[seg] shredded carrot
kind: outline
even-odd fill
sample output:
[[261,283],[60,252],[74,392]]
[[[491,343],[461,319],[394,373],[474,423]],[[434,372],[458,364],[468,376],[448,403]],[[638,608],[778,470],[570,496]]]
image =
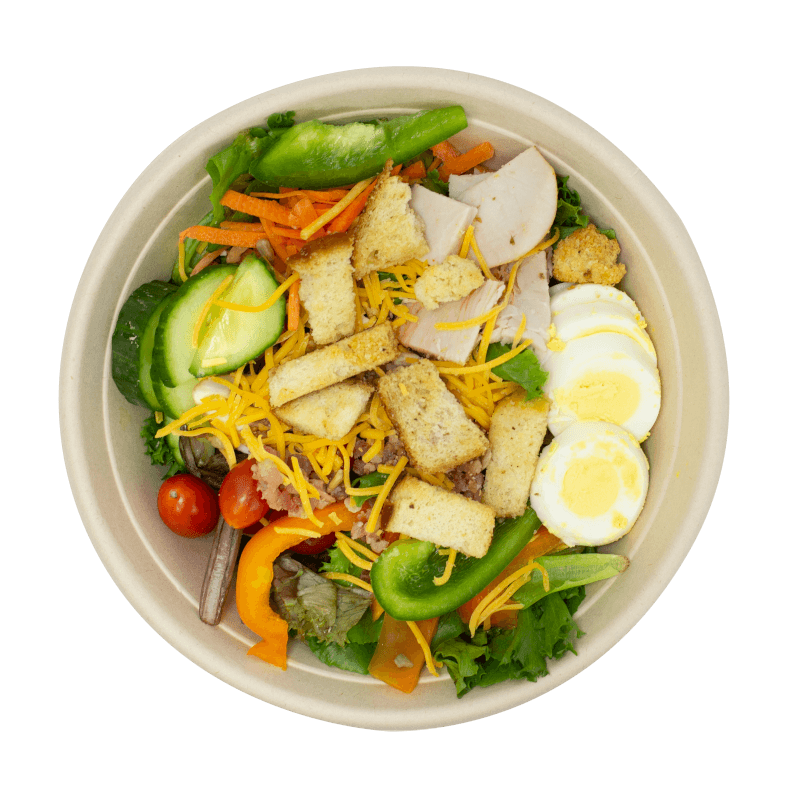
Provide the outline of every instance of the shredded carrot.
[[424,178],[426,175],[426,170],[423,161],[417,161],[412,164],[401,171],[400,174],[401,178],[405,178],[411,180]]
[[220,223],[220,228],[224,230],[253,231],[263,231],[263,226],[261,222],[224,221]]
[[318,215],[315,212],[311,201],[308,197],[304,196],[292,204],[292,215],[295,221],[292,227],[301,228],[305,228],[316,220]]
[[232,247],[243,247],[248,248],[255,247],[258,241],[264,239],[265,235],[263,231],[246,231],[228,230],[207,226],[193,226],[181,232],[178,240],[181,245],[186,238],[192,238],[204,242]]
[[308,240],[324,226],[330,222],[355,201],[371,181],[367,180],[363,180],[358,183],[348,192],[346,196],[328,211],[318,217],[310,224],[302,229],[301,233],[303,240]]
[[191,275],[195,275],[211,264],[224,252],[224,248],[219,248],[208,253],[196,264],[191,273]]
[[472,148],[462,155],[445,160],[439,172],[441,179],[446,180],[453,174],[460,175],[493,157],[494,153],[494,149],[488,141],[480,144]]
[[273,230],[276,235],[283,237],[287,239],[302,239],[300,230],[292,228],[287,228],[280,226],[273,226]]
[[451,144],[449,139],[431,147],[434,156],[440,159],[444,162],[455,158],[462,154]]
[[313,202],[327,202],[334,203],[341,199],[346,195],[348,190],[343,188],[335,188],[328,190],[321,191],[315,190],[290,190],[279,193],[254,192],[249,196],[270,199],[282,199],[286,197],[297,196],[306,197]]
[[229,189],[220,200],[222,205],[237,211],[291,227],[294,227],[291,212],[276,201],[256,198]]
[[347,194],[349,190],[348,188],[335,188],[328,190],[321,191],[319,190],[305,190],[305,193],[308,198],[314,202],[326,202],[335,203],[344,198]]
[[285,264],[288,258],[288,255],[284,244],[284,240],[279,233],[275,225],[270,221],[261,217],[261,222],[265,232],[265,236],[270,243],[277,257]]
[[296,331],[299,326],[300,311],[299,290],[301,281],[298,280],[290,286],[287,304],[287,312],[288,320],[287,329],[290,331]]
[[362,212],[370,194],[377,181],[372,181],[361,193],[354,201],[329,223],[328,228],[328,232],[340,232],[347,231],[358,216]]
[[443,163],[441,158],[436,157],[433,161],[430,166],[429,171],[433,170],[437,170],[442,163]]

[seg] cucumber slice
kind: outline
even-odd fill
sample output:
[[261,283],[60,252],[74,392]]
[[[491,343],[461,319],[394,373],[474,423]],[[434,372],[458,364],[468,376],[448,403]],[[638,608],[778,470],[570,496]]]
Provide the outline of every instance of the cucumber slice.
[[160,281],[152,281],[137,288],[125,302],[120,312],[112,337],[112,377],[119,390],[130,403],[161,411],[149,380],[155,323],[169,298],[177,289],[174,285]]
[[[172,454],[174,460],[181,468],[185,467],[185,462],[180,450],[180,437],[174,433],[170,433],[165,437],[169,448]],[[166,419],[164,425],[173,420]]]
[[[230,372],[260,355],[277,340],[284,328],[286,313],[286,299],[283,295],[265,311],[255,312],[217,308],[209,315],[206,328],[188,371],[198,378]],[[225,301],[251,307],[261,305],[272,295],[279,285],[271,271],[261,259],[251,253],[242,261],[231,284],[221,296]]]
[[169,293],[155,309],[147,323],[141,338],[141,344],[139,358],[139,389],[146,402],[154,410],[163,410],[154,390],[151,374],[152,368],[152,358],[156,329],[162,313],[168,302],[172,293],[178,289],[172,287],[174,291]]
[[[166,388],[178,388],[194,378],[189,369],[195,353],[193,334],[196,322],[208,301],[224,279],[237,271],[235,266],[208,267],[185,282],[171,297],[163,311],[156,328],[151,375],[155,386],[158,382]],[[172,416],[178,416],[165,406],[163,411]],[[161,396],[156,388],[156,394],[161,402]]]
[[192,392],[197,383],[197,379],[193,378],[177,387],[168,387],[154,377],[153,382],[153,389],[163,412],[169,418],[176,419],[196,405],[193,398]]

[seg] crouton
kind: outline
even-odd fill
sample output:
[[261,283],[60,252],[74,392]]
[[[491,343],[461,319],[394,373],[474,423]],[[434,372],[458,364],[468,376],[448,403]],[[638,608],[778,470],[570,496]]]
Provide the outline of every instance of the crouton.
[[334,441],[344,438],[351,430],[359,417],[364,411],[375,388],[366,383],[352,380],[339,383],[296,399],[273,410],[276,416],[295,430]]
[[328,387],[393,360],[398,354],[398,346],[391,324],[387,322],[357,333],[340,341],[313,351],[296,359],[284,362],[269,371],[269,392],[271,405],[276,408],[298,398]]
[[408,475],[391,493],[392,514],[386,527],[390,531],[433,543],[438,546],[452,548],[468,556],[480,558],[486,555],[493,536],[494,524],[494,512],[487,506]]
[[424,235],[424,223],[410,207],[411,192],[410,187],[396,176],[390,176],[391,162],[387,163],[354,227],[355,236],[353,258],[355,277],[359,279],[374,271],[391,268],[404,263],[413,258],[422,258],[428,253],[429,247]]
[[524,513],[528,500],[539,453],[547,430],[548,401],[542,397],[526,402],[525,391],[521,389],[498,403],[492,417],[489,432],[491,451],[483,489],[483,502],[492,508],[498,517],[515,517]]
[[321,345],[330,344],[354,333],[356,328],[356,301],[351,258],[353,247],[353,235],[346,233],[336,233],[310,242],[288,260],[287,266],[299,274],[301,278],[299,297],[309,316],[309,324],[314,341]]
[[477,425],[468,418],[461,404],[447,388],[434,365],[426,359],[420,359],[417,363],[392,371],[379,379],[378,390],[388,415],[397,431],[413,466],[430,473],[446,472],[482,455],[489,447],[487,438]]
[[484,282],[484,276],[480,269],[471,259],[450,255],[441,263],[428,267],[418,279],[415,284],[415,291],[416,297],[426,309],[435,310],[442,303],[459,300],[467,296]]
[[577,230],[558,243],[553,254],[553,276],[560,281],[574,283],[595,283],[605,285],[614,285],[621,281],[627,271],[625,265],[617,263],[620,247],[617,241],[609,238],[599,231],[593,223],[586,228]]

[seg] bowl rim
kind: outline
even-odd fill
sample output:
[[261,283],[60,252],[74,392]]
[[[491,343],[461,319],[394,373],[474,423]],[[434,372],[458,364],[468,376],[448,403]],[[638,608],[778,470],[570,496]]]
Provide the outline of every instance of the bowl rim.
[[470,73],[426,67],[379,67],[339,72],[298,81],[242,101],[200,123],[167,147],[142,173],[123,196],[98,237],[76,289],[63,344],[59,388],[59,413],[63,452],[69,481],[83,524],[106,569],[131,604],[158,633],[191,660],[237,688],[280,707],[323,720],[365,728],[412,729],[461,723],[511,708],[548,691],[554,685],[524,684],[509,691],[501,701],[496,694],[475,697],[469,704],[459,700],[432,722],[421,721],[418,712],[392,712],[377,720],[373,710],[355,711],[319,697],[314,704],[246,676],[225,675],[217,658],[205,646],[187,639],[162,611],[156,599],[142,594],[131,563],[116,542],[106,519],[97,510],[91,478],[97,450],[81,432],[79,391],[89,361],[98,357],[98,347],[87,349],[86,334],[94,297],[99,290],[102,267],[126,223],[126,209],[145,202],[154,187],[160,185],[166,167],[205,138],[215,129],[230,127],[232,118],[252,122],[252,107],[268,102],[302,108],[303,98],[318,96],[324,84],[326,93],[340,95],[353,88],[395,86],[423,88],[433,80],[486,96],[499,91],[525,108],[535,104],[537,115],[553,125],[570,129],[571,134],[588,139],[612,170],[622,170],[651,205],[690,275],[691,286],[707,312],[697,331],[697,343],[706,349],[710,374],[705,421],[708,443],[693,491],[692,511],[682,526],[682,533],[665,562],[659,565],[646,593],[611,628],[603,642],[594,642],[563,673],[563,683],[601,656],[635,626],[669,583],[694,543],[710,507],[721,472],[727,435],[729,396],[727,366],[722,332],[711,290],[697,252],[681,220],[658,190],[619,149],[587,124],[555,104],[515,85]]

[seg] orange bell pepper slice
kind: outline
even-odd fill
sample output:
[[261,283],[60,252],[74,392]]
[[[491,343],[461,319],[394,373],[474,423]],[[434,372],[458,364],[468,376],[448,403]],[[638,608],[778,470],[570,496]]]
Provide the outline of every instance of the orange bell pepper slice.
[[[406,622],[397,620],[384,613],[384,619],[377,647],[369,665],[369,673],[374,677],[406,693],[412,692],[418,682],[422,667],[425,662],[425,656],[423,651]],[[438,617],[416,622],[423,637],[430,644],[438,625]],[[400,657],[400,664],[396,663]]]
[[[351,530],[356,516],[346,508],[343,501],[315,511],[316,516],[323,522],[321,529],[308,519],[283,517],[271,522],[252,537],[245,547],[239,559],[236,588],[236,601],[239,614],[244,624],[263,639],[247,652],[283,670],[287,670],[288,624],[270,607],[270,594],[274,573],[274,561],[281,553],[310,537],[303,530],[325,535],[338,531]],[[296,534],[277,533],[276,528],[296,528],[302,531]]]

